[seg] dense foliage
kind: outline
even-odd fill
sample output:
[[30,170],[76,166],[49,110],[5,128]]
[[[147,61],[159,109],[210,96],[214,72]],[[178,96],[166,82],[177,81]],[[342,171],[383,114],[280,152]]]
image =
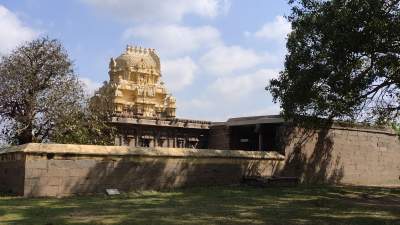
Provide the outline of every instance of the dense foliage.
[[267,88],[272,93],[275,102],[280,101],[284,116],[288,119],[311,117],[352,121],[360,121],[378,124],[388,124],[399,120],[400,114],[400,0],[291,0],[292,12],[288,18],[292,25],[292,31],[288,37],[287,45],[288,53],[285,60],[285,68],[277,79],[273,79]]
[[392,124],[392,127],[395,132],[396,132],[400,139],[400,124]]
[[115,128],[109,123],[112,118],[114,108],[113,103],[113,99],[115,91],[115,88],[105,81],[103,85],[92,97],[89,98],[85,107],[75,115],[71,115],[70,120],[63,122],[58,128],[58,131],[54,133],[52,138],[54,142],[61,143],[89,144],[110,145],[114,144]]

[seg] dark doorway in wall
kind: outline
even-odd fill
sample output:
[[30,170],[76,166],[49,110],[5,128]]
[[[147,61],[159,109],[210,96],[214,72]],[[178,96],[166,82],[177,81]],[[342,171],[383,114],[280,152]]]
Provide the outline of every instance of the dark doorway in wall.
[[261,151],[278,151],[279,149],[278,142],[277,131],[281,124],[277,124],[254,124],[235,126],[230,126],[230,149],[235,150]]
[[142,147],[150,147],[150,139],[143,139],[142,137],[140,145]]
[[230,127],[230,149],[235,150],[243,150],[254,151],[258,150],[258,137],[257,133],[254,132],[255,126],[256,125],[244,125],[242,126],[236,126]]
[[278,142],[279,144],[278,130],[281,125],[282,124],[262,124],[261,126],[261,130],[260,130],[262,138],[261,145],[261,149],[265,151],[279,151],[279,147]]

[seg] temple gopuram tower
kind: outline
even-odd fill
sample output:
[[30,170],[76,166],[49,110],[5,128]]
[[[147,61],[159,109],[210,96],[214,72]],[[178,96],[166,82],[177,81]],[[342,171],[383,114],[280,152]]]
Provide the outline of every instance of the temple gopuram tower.
[[109,66],[109,70],[110,82],[116,86],[115,101],[115,112],[118,114],[126,114],[131,116],[167,118],[174,118],[176,109],[176,100],[167,91],[161,79],[161,71],[160,60],[154,49],[149,49],[138,47],[127,46],[126,51],[115,59],[111,58]]
[[208,135],[210,122],[206,121],[183,119],[176,118],[176,100],[168,92],[164,84],[161,80],[161,67],[160,60],[154,49],[130,46],[128,45],[125,51],[119,57],[110,59],[109,68],[110,83],[116,88],[114,99],[114,116],[111,122],[116,126],[118,133],[115,141],[116,145],[124,145],[142,147],[199,148],[207,148],[208,144]]

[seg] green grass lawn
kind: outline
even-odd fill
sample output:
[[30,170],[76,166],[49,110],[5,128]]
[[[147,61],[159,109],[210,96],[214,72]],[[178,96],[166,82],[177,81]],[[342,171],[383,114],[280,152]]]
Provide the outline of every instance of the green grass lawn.
[[35,225],[86,224],[338,224],[342,225],[361,224],[381,225],[388,224],[400,224],[400,189],[356,187],[301,187],[292,188],[263,188],[241,187],[211,187],[184,189],[163,192],[149,191],[125,194],[115,197],[99,196],[72,197],[59,199],[53,198],[38,198],[30,199],[18,197],[0,197],[0,224],[30,224]]

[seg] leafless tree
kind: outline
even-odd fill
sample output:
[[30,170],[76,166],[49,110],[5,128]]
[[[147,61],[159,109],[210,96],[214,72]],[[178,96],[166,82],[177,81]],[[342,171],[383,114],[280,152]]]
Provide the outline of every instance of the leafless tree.
[[7,141],[16,144],[22,144],[32,142],[40,142],[47,141],[57,126],[65,121],[70,121],[72,115],[76,115],[81,110],[84,103],[84,93],[83,88],[73,70],[73,65],[61,43],[57,40],[51,39],[47,37],[43,37],[24,44],[17,48],[8,55],[4,56],[0,59],[0,121],[3,125],[2,129],[3,135],[7,136]]

